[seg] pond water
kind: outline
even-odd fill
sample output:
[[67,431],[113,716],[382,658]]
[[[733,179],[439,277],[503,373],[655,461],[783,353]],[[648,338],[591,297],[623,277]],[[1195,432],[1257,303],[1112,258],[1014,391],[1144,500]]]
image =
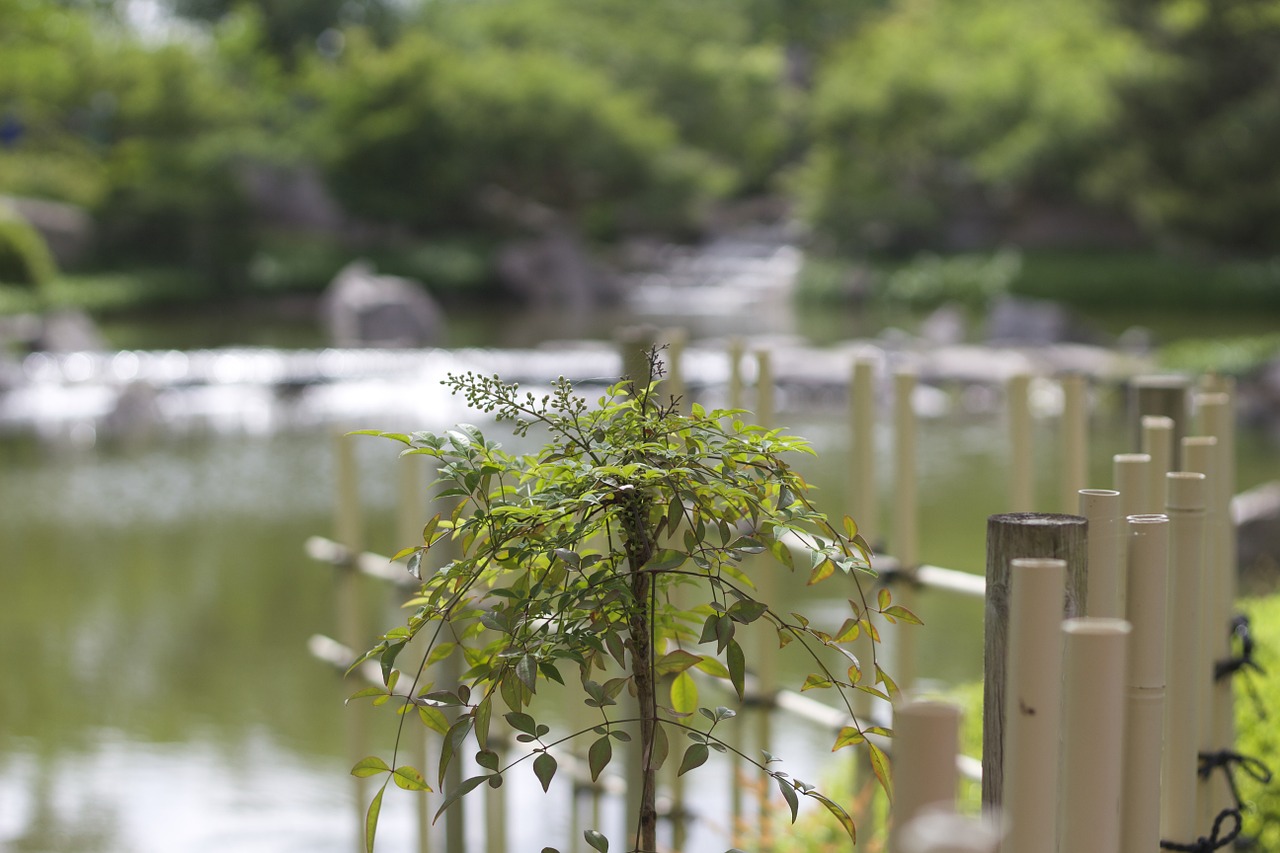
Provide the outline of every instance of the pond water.
[[[312,633],[334,633],[336,618],[332,571],[307,561],[302,546],[307,536],[332,533],[335,423],[279,430],[187,431],[135,440],[45,441],[21,432],[0,436],[0,647],[6,654],[0,693],[0,848],[15,853],[290,851],[325,853],[358,850],[358,819],[348,775],[346,727],[365,710],[342,707],[342,699],[354,689],[308,655],[305,642]],[[986,516],[1004,510],[1006,467],[1001,420],[990,413],[922,423],[920,436],[921,558],[928,563],[982,572]],[[978,678],[981,668],[981,603],[933,595],[921,602],[921,677],[939,685]],[[833,512],[843,512],[848,435],[839,412],[788,412],[788,428],[811,439],[822,456],[797,461]],[[394,532],[396,465],[394,445],[369,438],[358,443],[368,546],[386,554],[399,548]],[[1104,396],[1096,412],[1090,467],[1098,484],[1109,485],[1110,454],[1125,450],[1119,405]],[[1240,444],[1240,487],[1280,477],[1277,449],[1260,436],[1244,435]],[[414,821],[405,797],[389,798],[378,847],[389,851],[410,849]],[[784,754],[804,779],[827,773],[825,735],[797,734]],[[387,593],[370,584],[365,592],[371,614],[389,628],[395,615]],[[1052,421],[1040,422],[1035,438],[1052,473],[1056,442]],[[375,715],[373,751],[394,735],[390,713]],[[533,798],[529,811],[554,824],[564,807]],[[889,454],[881,453],[882,503],[888,507]],[[442,423],[473,417],[452,409],[434,412]],[[1037,483],[1042,497],[1056,494],[1051,472]],[[878,441],[890,447],[889,426],[881,423]],[[821,610],[832,604],[811,596],[805,603]],[[805,328],[793,319],[773,332]],[[347,423],[346,428],[397,424]]]

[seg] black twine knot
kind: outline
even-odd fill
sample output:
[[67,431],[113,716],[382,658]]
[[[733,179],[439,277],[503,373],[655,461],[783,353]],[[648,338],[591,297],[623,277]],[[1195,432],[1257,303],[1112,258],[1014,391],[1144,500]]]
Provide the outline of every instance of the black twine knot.
[[1261,674],[1266,673],[1253,657],[1255,645],[1251,632],[1250,618],[1243,614],[1236,614],[1231,621],[1231,638],[1239,641],[1241,654],[1214,662],[1214,681],[1220,681],[1246,669],[1251,669]]
[[1221,768],[1224,772],[1237,809],[1241,809],[1243,805],[1238,789],[1233,769],[1237,767],[1251,778],[1263,785],[1270,784],[1272,777],[1272,772],[1266,764],[1256,757],[1246,756],[1231,750],[1221,750],[1214,752],[1199,752],[1198,777],[1203,780],[1207,780],[1215,770]]
[[[1175,851],[1183,853],[1210,853],[1228,846],[1233,843],[1240,833],[1242,823],[1240,810],[1233,808],[1221,811],[1215,819],[1209,836],[1201,836],[1196,841],[1186,844],[1163,840],[1159,841],[1161,849]],[[1220,836],[1222,825],[1227,818],[1234,819],[1234,827],[1224,836]]]

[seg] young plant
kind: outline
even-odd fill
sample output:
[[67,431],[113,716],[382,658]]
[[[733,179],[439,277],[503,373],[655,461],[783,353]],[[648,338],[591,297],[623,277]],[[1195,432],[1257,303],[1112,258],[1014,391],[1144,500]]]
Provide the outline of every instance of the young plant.
[[[387,632],[360,660],[379,660],[385,685],[355,694],[402,701],[401,731],[411,715],[443,737],[434,779],[443,789],[447,770],[473,739],[481,772],[446,790],[438,815],[483,783],[497,787],[515,766],[528,762],[545,791],[559,769],[551,749],[574,738],[589,738],[588,765],[593,780],[611,762],[614,742],[639,741],[639,766],[626,768],[641,794],[632,852],[656,852],[656,775],[677,742],[691,740],[679,759],[680,775],[706,762],[711,750],[736,753],[775,780],[795,819],[800,796],[818,801],[856,841],[854,822],[840,805],[802,781],[745,755],[723,738],[716,727],[735,714],[730,708],[699,708],[694,670],[722,680],[744,699],[752,645],[742,640],[746,628],[776,632],[779,647],[796,644],[812,658],[814,668],[801,689],[837,688],[852,722],[838,733],[832,750],[863,743],[883,787],[890,789],[888,762],[866,733],[890,734],[853,721],[850,690],[863,690],[887,700],[898,690],[875,660],[874,612],[893,620],[919,621],[883,593],[870,602],[856,584],[847,619],[829,633],[761,598],[751,575],[765,570],[768,557],[789,571],[806,571],[809,583],[871,571],[869,548],[847,516],[838,530],[810,501],[807,484],[782,458],[788,453],[813,453],[804,440],[742,423],[740,411],[681,411],[677,400],[660,400],[661,359],[656,349],[648,353],[649,382],[619,382],[591,406],[562,378],[540,399],[496,377],[449,375],[446,386],[523,437],[536,427],[546,435],[545,446],[529,455],[510,455],[470,425],[442,434],[364,432],[403,442],[407,453],[436,458],[444,500],[457,500],[453,508],[426,521],[421,542],[396,554],[423,583],[406,624]],[[535,717],[541,685],[575,678],[597,722],[562,736]],[[355,766],[356,776],[388,775],[367,812],[366,841],[370,850],[387,782],[412,790],[432,790],[421,771],[395,762],[370,757]],[[410,688],[397,692],[396,656],[419,635],[427,644]],[[454,654],[464,658],[466,670],[456,682],[438,686],[426,680],[427,670]],[[490,743],[501,720],[528,751],[505,763]],[[861,662],[844,646],[862,634],[871,637],[873,684],[862,678]],[[608,840],[592,829],[586,839],[596,850],[607,850]],[[843,662],[833,670],[823,649],[837,649]],[[635,698],[624,713],[618,701],[624,691]]]

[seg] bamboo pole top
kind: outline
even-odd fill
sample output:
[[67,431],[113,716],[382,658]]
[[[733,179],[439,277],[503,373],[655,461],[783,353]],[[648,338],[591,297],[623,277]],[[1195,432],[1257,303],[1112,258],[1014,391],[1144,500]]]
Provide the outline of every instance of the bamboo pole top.
[[1206,505],[1207,479],[1203,473],[1179,471],[1166,473],[1167,495],[1166,504],[1169,509],[1192,511],[1203,511]]

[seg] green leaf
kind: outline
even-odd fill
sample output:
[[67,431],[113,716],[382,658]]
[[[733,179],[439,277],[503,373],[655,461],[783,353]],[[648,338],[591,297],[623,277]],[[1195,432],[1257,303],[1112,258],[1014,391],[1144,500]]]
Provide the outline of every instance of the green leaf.
[[439,758],[439,765],[438,786],[443,788],[446,771],[461,744],[470,731],[471,719],[467,717],[463,717],[455,722],[446,733]]
[[602,771],[608,764],[612,757],[611,739],[607,735],[599,738],[592,744],[589,750],[589,766],[592,782],[596,781]]
[[884,752],[872,742],[868,741],[867,746],[873,771],[891,802],[893,798],[893,788],[891,771],[888,759]]
[[813,689],[821,689],[833,687],[833,682],[828,678],[824,676],[816,674],[809,674],[805,680],[801,688],[801,692]]
[[354,693],[345,700],[344,705],[358,699],[381,696],[385,696],[387,692],[386,689],[373,686],[362,689]]
[[545,751],[539,754],[533,763],[533,769],[543,788],[544,792],[548,791],[551,782],[557,770],[558,765],[555,758]]
[[736,640],[730,640],[726,648],[726,662],[731,682],[740,701],[745,697],[745,655],[741,647]]
[[437,707],[418,705],[417,709],[419,717],[425,726],[442,735],[447,735],[449,728],[449,724],[447,719],[443,713]]
[[476,753],[475,760],[477,765],[486,770],[497,771],[500,763],[500,758],[496,752],[487,749],[483,749]]
[[677,674],[697,665],[702,661],[702,657],[683,650],[678,649],[665,655],[655,662],[654,667],[655,673],[659,675],[666,675]]
[[851,843],[856,846],[857,840],[856,827],[852,818],[843,808],[828,798],[816,792],[809,792],[807,796],[817,799],[838,821],[851,839]]
[[717,659],[711,656],[703,656],[701,660],[696,666],[697,669],[705,673],[714,677],[729,680],[731,676],[727,668]]
[[685,552],[672,549],[663,549],[656,552],[650,560],[645,564],[645,568],[652,571],[664,571],[677,568],[687,562],[688,556]]
[[655,771],[661,768],[667,759],[669,752],[669,740],[664,726],[655,724],[653,736],[653,743],[650,761],[652,767]]
[[433,818],[433,823],[438,820],[442,813],[461,798],[488,780],[487,776],[482,775],[469,778],[460,783],[458,787],[447,793],[445,798]]
[[530,715],[523,713],[512,712],[504,715],[508,724],[518,731],[533,735],[536,731],[536,722]]
[[403,640],[389,644],[387,648],[380,656],[380,662],[383,679],[385,683],[389,682],[393,665],[396,658],[403,649],[407,641]]
[[440,522],[441,514],[438,513],[425,523],[422,533],[423,544],[429,547],[432,543],[432,538]]
[[702,765],[708,759],[709,753],[709,749],[705,743],[692,743],[685,752],[678,771],[677,775],[680,776],[693,769]]
[[407,765],[403,765],[395,770],[392,778],[399,787],[406,790],[431,792],[432,790],[421,773],[416,769]]
[[677,675],[673,681],[671,688],[671,699],[672,707],[677,713],[686,714],[693,714],[697,707],[697,700],[698,692],[696,683],[688,672],[684,671]]
[[806,585],[814,585],[830,577],[834,572],[836,567],[834,562],[828,558],[824,558],[812,571]]
[[883,610],[882,614],[888,617],[892,617],[907,623],[921,625],[923,624],[922,620],[911,611],[900,605],[893,605]]
[[491,724],[492,704],[492,694],[488,694],[477,706],[474,713],[475,724],[474,728],[478,745],[483,749],[488,748],[488,738]]
[[886,587],[881,587],[878,592],[878,606],[882,611],[891,605],[892,595],[890,590]]
[[757,620],[768,611],[767,605],[761,602],[753,600],[743,600],[734,603],[726,612],[733,620],[743,624],[749,624]]
[[360,760],[351,770],[351,775],[362,778],[366,778],[377,774],[391,771],[390,766],[385,763],[382,759],[375,756],[370,756]]
[[862,743],[865,739],[864,734],[854,727],[847,726],[840,729],[831,751],[834,752],[845,747]]
[[793,824],[796,820],[798,815],[798,797],[794,788],[790,782],[780,776],[775,776],[776,781],[779,789],[787,803],[791,811],[791,818]]
[[387,787],[385,782],[373,798],[367,811],[365,823],[365,847],[366,853],[373,853],[377,826],[383,796]]
[[589,829],[584,831],[584,838],[591,847],[601,853],[608,853],[609,845],[607,838],[597,831]]

